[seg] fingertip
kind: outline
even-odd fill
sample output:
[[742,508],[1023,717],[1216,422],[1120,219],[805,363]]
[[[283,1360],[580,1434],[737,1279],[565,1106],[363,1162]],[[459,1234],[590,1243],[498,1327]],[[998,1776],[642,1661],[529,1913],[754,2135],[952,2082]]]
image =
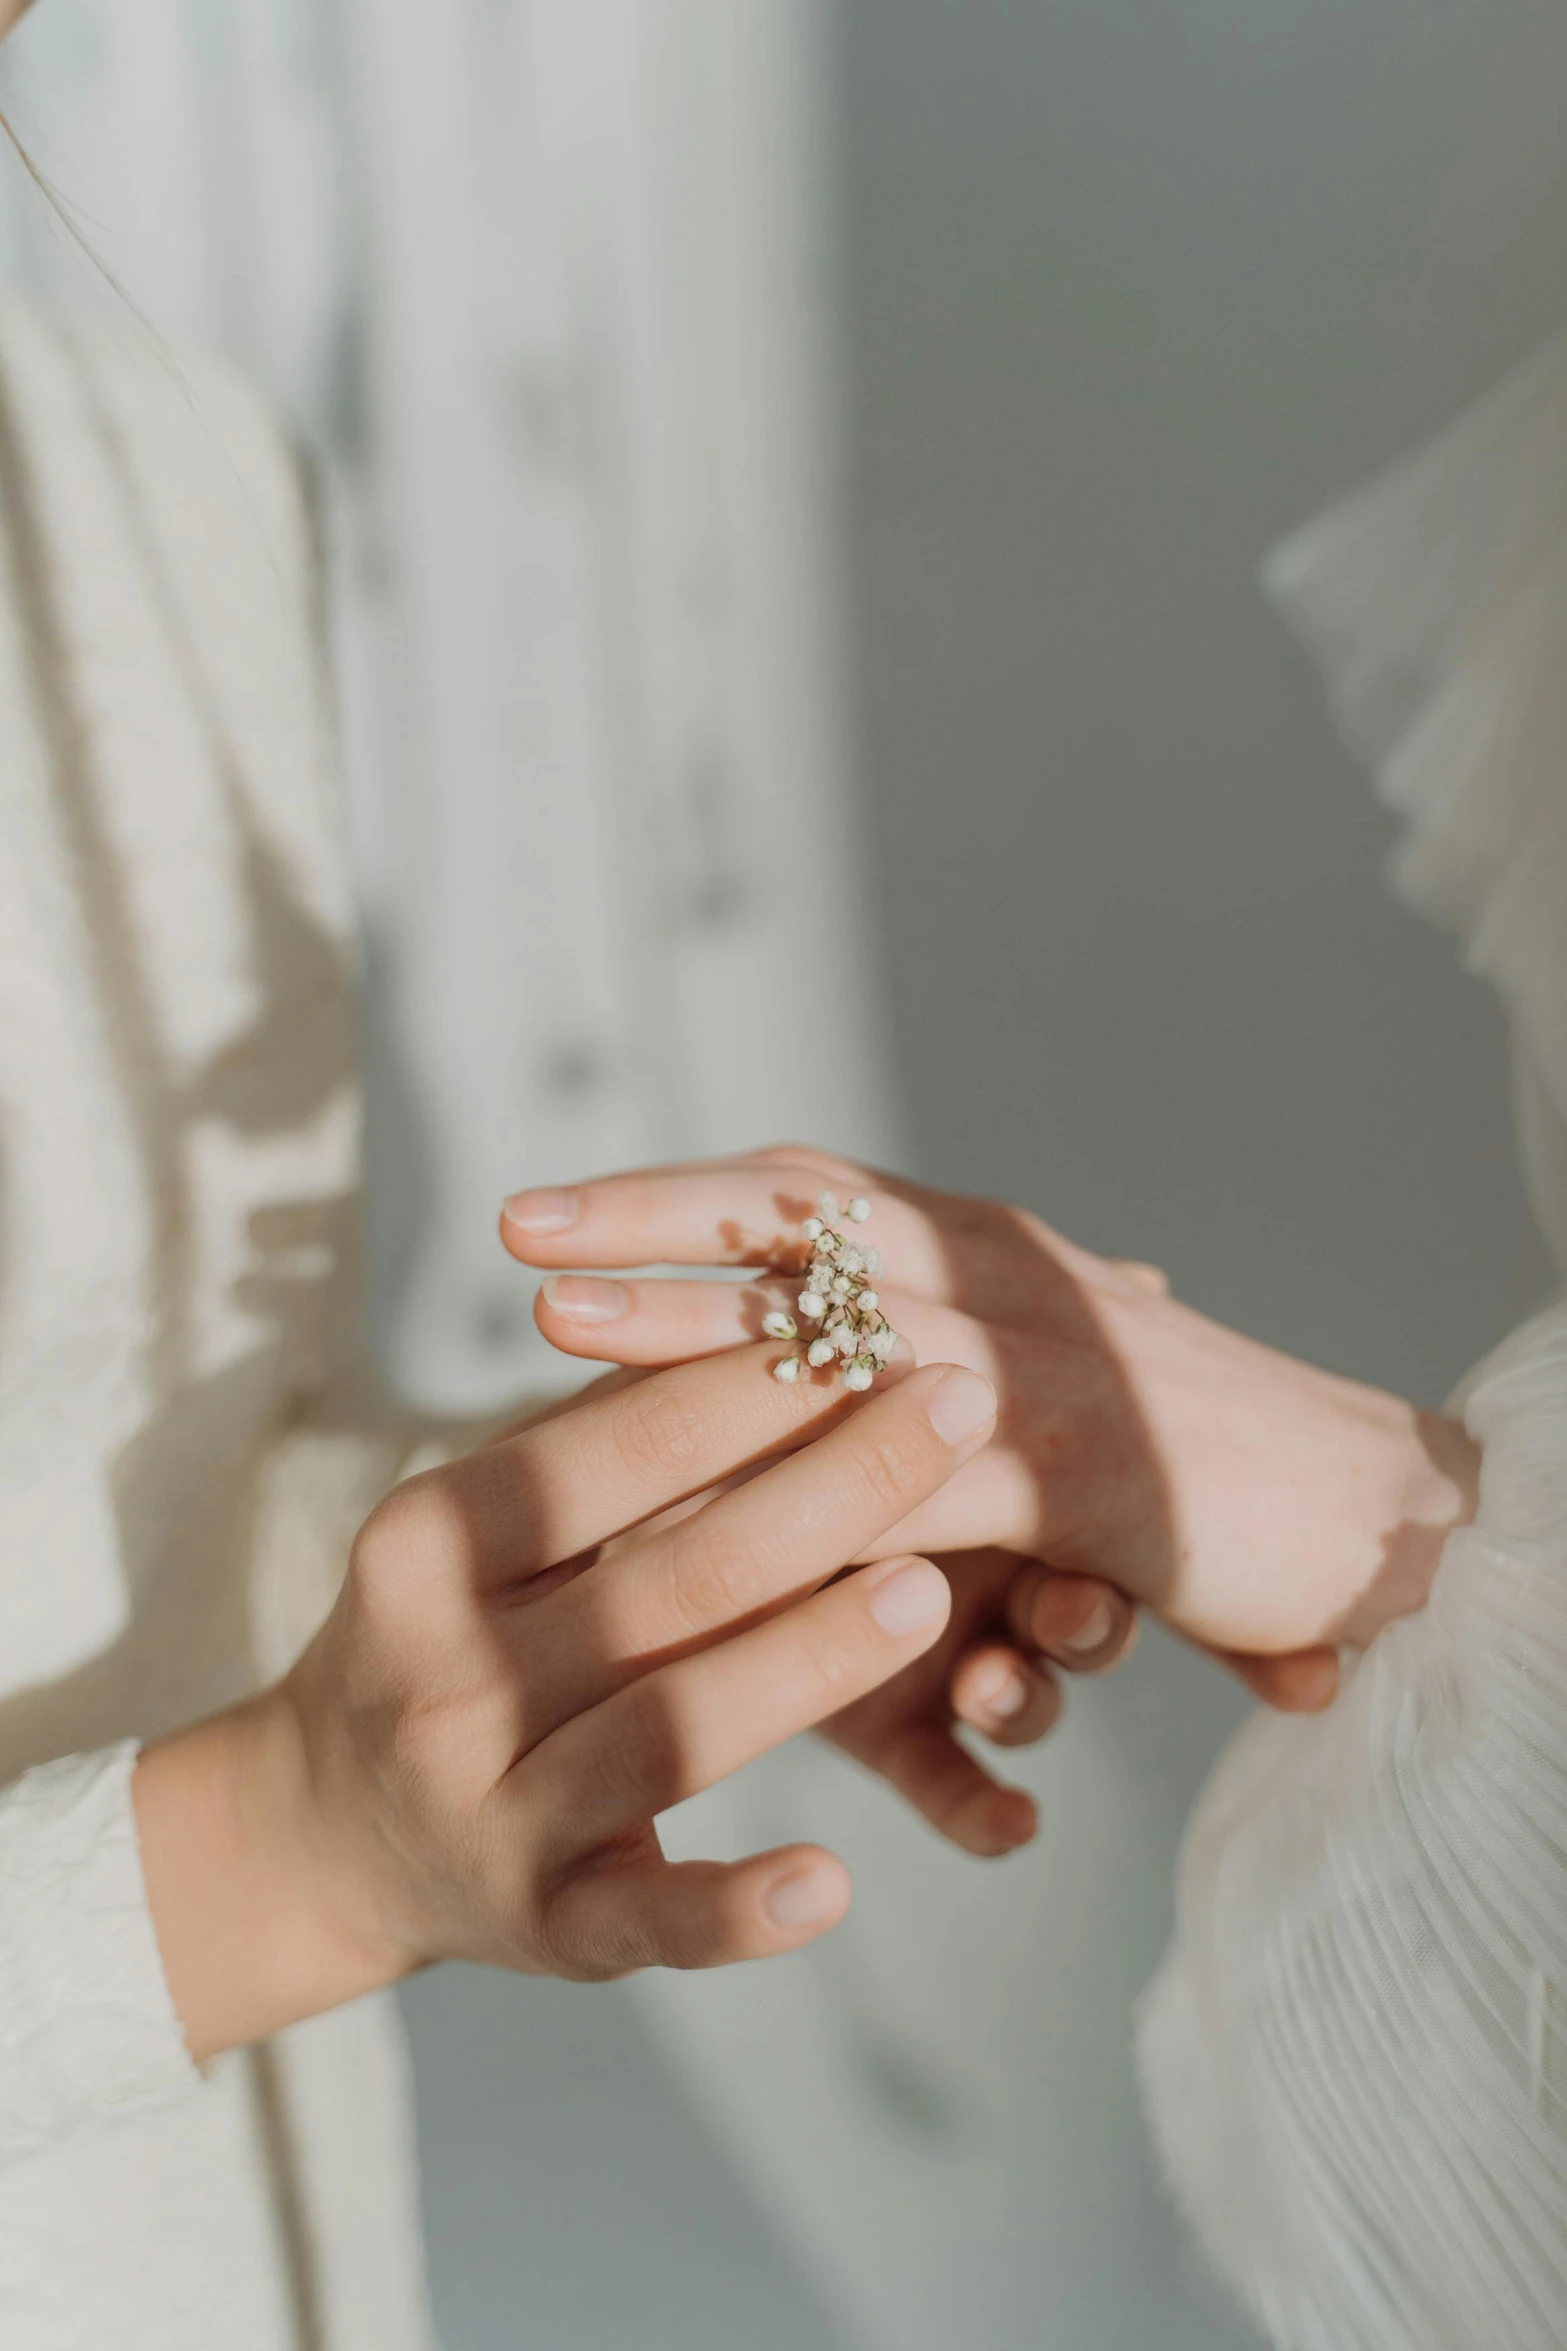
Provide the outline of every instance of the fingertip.
[[558,1351],[592,1360],[615,1359],[617,1337],[624,1344],[624,1325],[634,1320],[635,1294],[625,1283],[589,1275],[552,1274],[539,1284],[532,1303],[536,1326]]
[[1333,1650],[1321,1650],[1280,1662],[1279,1682],[1284,1694],[1272,1701],[1285,1710],[1310,1713],[1325,1711],[1334,1701],[1338,1693],[1340,1673],[1337,1655]]
[[548,1187],[515,1193],[503,1201],[499,1215],[500,1238],[510,1254],[524,1262],[532,1262],[539,1242],[544,1242],[547,1262],[550,1245],[580,1222],[584,1206],[581,1187]]
[[864,1571],[872,1616],[883,1631],[899,1641],[918,1637],[926,1647],[938,1637],[951,1614],[952,1589],[941,1569],[928,1559],[912,1557],[880,1563]]
[[829,1931],[844,1918],[852,1901],[852,1881],[843,1862],[832,1853],[820,1849],[791,1854],[764,1886],[761,1898],[762,1914],[773,1934],[784,1939],[785,1947],[794,1948]]
[[1128,1654],[1136,1636],[1136,1612],[1120,1592],[1098,1580],[1043,1570],[1026,1604],[1027,1630],[1035,1645],[1065,1670],[1079,1673],[1103,1671]]
[[951,1687],[951,1701],[955,1715],[971,1727],[983,1731],[995,1724],[1013,1720],[1023,1712],[1029,1696],[1028,1669],[1021,1657],[1011,1650],[993,1649],[963,1656],[954,1670]]
[[1033,1841],[1038,1829],[1038,1807],[1034,1798],[1022,1789],[992,1785],[970,1799],[959,1827],[962,1844],[977,1859],[1001,1859]]
[[1340,1672],[1337,1652],[1330,1648],[1316,1649],[1272,1657],[1230,1655],[1227,1661],[1258,1698],[1276,1711],[1295,1713],[1321,1713],[1333,1703],[1339,1690]]
[[995,1386],[981,1374],[961,1365],[936,1366],[925,1392],[925,1407],[931,1426],[943,1443],[956,1450],[968,1447],[991,1432],[999,1409]]
[[1049,1666],[1004,1644],[982,1644],[960,1657],[952,1673],[948,1697],[956,1719],[996,1744],[1018,1746],[1033,1744],[1048,1734],[1059,1718],[1063,1701],[1059,1687]]

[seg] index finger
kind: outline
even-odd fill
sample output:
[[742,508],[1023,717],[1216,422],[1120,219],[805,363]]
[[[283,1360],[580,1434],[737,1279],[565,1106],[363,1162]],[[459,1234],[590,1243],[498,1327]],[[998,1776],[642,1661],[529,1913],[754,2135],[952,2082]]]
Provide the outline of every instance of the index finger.
[[[710,1266],[790,1266],[801,1262],[803,1222],[816,1215],[825,1180],[820,1166],[768,1157],[623,1172],[570,1187],[515,1194],[504,1205],[500,1226],[503,1243],[514,1257],[538,1267],[631,1267],[659,1263]],[[932,1298],[957,1293],[950,1250],[936,1221],[906,1189],[855,1171],[839,1182],[862,1185],[872,1213],[870,1226],[855,1235],[877,1250],[897,1283]]]
[[988,1382],[960,1366],[934,1366],[912,1374],[893,1394],[874,1399],[848,1422],[741,1487],[718,1496],[692,1517],[638,1538],[628,1549],[580,1576],[548,1600],[528,1636],[547,1665],[530,1697],[529,1722],[535,1738],[601,1701],[613,1686],[802,1598],[859,1557],[982,1445],[994,1423],[996,1397]]
[[499,1229],[510,1254],[538,1268],[619,1268],[660,1264],[793,1267],[804,1261],[802,1225],[819,1212],[824,1183],[843,1201],[860,1194],[872,1221],[855,1226],[855,1239],[876,1250],[889,1283],[933,1302],[959,1305],[998,1322],[1016,1324],[1068,1308],[1085,1283],[1103,1279],[1106,1263],[1061,1237],[1030,1212],[1002,1203],[943,1193],[790,1146],[743,1157],[615,1174],[573,1186],[514,1194],[504,1205]]
[[[794,1451],[856,1409],[861,1400],[813,1374],[786,1386],[770,1375],[780,1349],[765,1343],[681,1365],[587,1399],[411,1483],[438,1493],[440,1510],[459,1525],[470,1571],[481,1586],[493,1591],[576,1557],[640,1522],[774,1456]],[[901,1377],[908,1367],[894,1366],[878,1386]]]

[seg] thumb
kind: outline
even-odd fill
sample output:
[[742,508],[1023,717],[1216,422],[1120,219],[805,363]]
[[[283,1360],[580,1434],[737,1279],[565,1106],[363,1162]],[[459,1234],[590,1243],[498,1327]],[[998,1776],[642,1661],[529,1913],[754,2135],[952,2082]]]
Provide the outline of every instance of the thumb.
[[1335,1699],[1339,1684],[1338,1653],[1331,1647],[1315,1647],[1277,1656],[1259,1656],[1219,1650],[1209,1652],[1244,1683],[1263,1703],[1279,1711],[1310,1713],[1325,1710]]

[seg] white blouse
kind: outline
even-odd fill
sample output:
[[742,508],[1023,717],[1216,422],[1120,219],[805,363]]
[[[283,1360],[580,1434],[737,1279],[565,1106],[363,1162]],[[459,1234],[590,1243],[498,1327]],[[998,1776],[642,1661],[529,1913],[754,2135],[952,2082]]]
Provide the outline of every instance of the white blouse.
[[[1459,1402],[1484,1454],[1477,1520],[1449,1539],[1427,1609],[1379,1636],[1326,1716],[1253,1719],[1223,1757],[1190,1825],[1180,1872],[1176,1939],[1143,2010],[1141,2052],[1146,2098],[1171,2185],[1221,2268],[1281,2351],[1558,2351],[1567,2340],[1567,1304],[1555,1304],[1507,1341],[1467,1380]],[[1471,967],[1496,983],[1512,1028],[1520,1139],[1534,1206],[1559,1268],[1567,1276],[1567,340],[1552,347],[1428,451],[1291,542],[1271,564],[1269,584],[1320,658],[1342,719],[1404,823],[1395,876],[1406,895],[1458,929]]]
[[231,1701],[288,1661],[329,1596],[348,1531],[395,1471],[402,1443],[353,1374],[351,1264],[358,1139],[349,902],[330,807],[308,515],[291,458],[243,391],[127,322],[71,331],[9,303],[0,310],[0,1775],[0,2039],[0,2340],[21,2351],[421,2351],[428,2341],[401,2057],[387,2004],[366,2001],[197,2073],[183,2048],[144,1899],[129,1789],[135,1741]]

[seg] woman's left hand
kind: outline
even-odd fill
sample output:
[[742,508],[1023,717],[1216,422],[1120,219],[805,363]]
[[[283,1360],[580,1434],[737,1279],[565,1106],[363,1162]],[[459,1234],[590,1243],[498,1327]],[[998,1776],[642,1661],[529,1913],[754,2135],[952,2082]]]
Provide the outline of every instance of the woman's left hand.
[[1021,1635],[1008,1624],[1008,1609],[1018,1590],[1019,1561],[1000,1549],[942,1553],[936,1558],[953,1591],[952,1613],[942,1639],[915,1663],[820,1726],[823,1736],[884,1778],[955,1844],[977,1854],[1002,1854],[1033,1836],[1037,1813],[1032,1796],[1000,1783],[954,1734],[963,1723],[1000,1747],[1032,1745],[1054,1727],[1064,1703],[1055,1671],[1104,1671],[1129,1652],[1135,1634],[1136,1616],[1123,1596],[1085,1578],[1045,1576],[1036,1579],[1039,1616]]

